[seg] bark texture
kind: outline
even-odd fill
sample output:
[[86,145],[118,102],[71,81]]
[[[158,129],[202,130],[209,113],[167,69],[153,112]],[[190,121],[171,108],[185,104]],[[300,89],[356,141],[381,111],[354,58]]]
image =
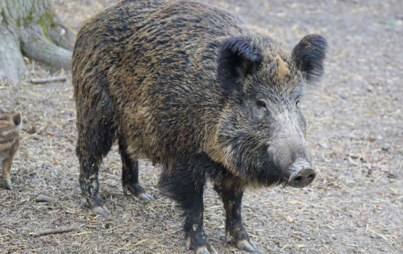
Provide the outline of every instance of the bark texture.
[[0,0],[0,80],[6,79],[11,83],[18,83],[25,75],[27,70],[23,60],[23,55],[57,68],[70,69],[70,65],[73,47],[75,39],[75,32],[69,27],[64,24],[52,9],[49,0]]

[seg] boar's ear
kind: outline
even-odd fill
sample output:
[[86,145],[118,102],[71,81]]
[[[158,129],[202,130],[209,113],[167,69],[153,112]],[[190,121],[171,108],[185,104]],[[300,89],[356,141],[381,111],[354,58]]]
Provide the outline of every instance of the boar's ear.
[[325,38],[320,35],[315,34],[311,34],[304,37],[294,48],[292,52],[292,56],[298,67],[305,75],[306,82],[312,83],[318,80],[323,75],[324,71],[323,62],[325,58],[327,47],[327,42]]
[[242,86],[247,75],[253,75],[259,68],[263,58],[260,48],[253,46],[247,38],[241,37],[232,37],[222,42],[218,50],[218,59],[217,57],[218,66],[217,75],[218,79],[222,84],[226,92],[229,93],[239,90]]
[[20,125],[21,121],[21,114],[22,113],[18,112],[14,114],[13,115],[13,121],[15,125],[16,126]]

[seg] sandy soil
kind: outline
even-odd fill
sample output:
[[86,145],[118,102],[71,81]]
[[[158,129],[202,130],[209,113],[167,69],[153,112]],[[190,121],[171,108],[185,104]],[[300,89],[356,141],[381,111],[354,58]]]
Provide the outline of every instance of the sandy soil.
[[[260,253],[403,253],[403,102],[403,2],[399,0],[308,1],[208,0],[212,4],[217,5],[240,15],[249,23],[265,28],[283,39],[292,47],[307,33],[320,33],[328,39],[329,49],[324,78],[317,87],[307,92],[301,104],[309,125],[309,140],[318,175],[313,184],[303,189],[282,188],[278,187],[245,193],[243,209],[244,223],[250,235],[259,247]],[[87,209],[81,209],[81,198],[78,186],[78,161],[75,155],[75,109],[72,93],[71,80],[43,85],[33,85],[27,80],[16,86],[0,83],[0,108],[4,111],[20,110],[23,114],[23,126],[20,133],[22,141],[12,168],[13,191],[7,191],[0,183],[0,253],[185,253],[181,213],[171,201],[161,195],[156,187],[160,170],[141,160],[141,183],[154,198],[155,202],[144,202],[123,195],[120,181],[121,175],[120,157],[116,145],[105,160],[100,173],[101,194],[113,215],[106,217],[95,216]],[[209,185],[205,199],[205,229],[218,253],[243,253],[224,241],[224,212],[221,203]],[[91,0],[83,1],[51,0],[55,8],[64,21],[76,30],[86,18],[114,2],[109,0]],[[69,233],[38,236],[37,230],[69,226],[75,229]],[[36,62],[31,77],[45,77],[61,73],[52,73]],[[40,194],[56,197],[59,201],[52,203],[35,202],[36,197]]]

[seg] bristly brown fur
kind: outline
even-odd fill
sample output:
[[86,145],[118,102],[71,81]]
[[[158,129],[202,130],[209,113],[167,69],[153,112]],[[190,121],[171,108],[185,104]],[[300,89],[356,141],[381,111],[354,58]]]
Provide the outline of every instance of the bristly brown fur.
[[80,163],[80,185],[87,203],[99,214],[108,214],[99,197],[98,170],[102,159],[108,152],[114,142],[118,141],[123,163],[122,186],[140,197],[145,192],[138,183],[138,159],[144,157],[164,167],[159,183],[164,193],[177,201],[184,210],[186,215],[185,230],[196,246],[202,248],[206,244],[202,229],[203,199],[203,188],[208,177],[214,182],[215,188],[221,195],[227,211],[227,230],[236,240],[242,242],[249,239],[241,223],[240,209],[243,191],[248,186],[258,187],[284,183],[289,179],[291,166],[297,158],[303,158],[308,166],[311,159],[305,138],[306,124],[297,104],[306,83],[320,75],[322,66],[318,63],[323,60],[326,41],[319,35],[307,37],[289,54],[285,45],[262,30],[247,25],[239,18],[221,9],[194,1],[175,1],[161,0],[145,1],[125,0],[92,17],[83,24],[77,36],[72,63],[74,94],[77,110],[77,126],[78,132],[77,153]]

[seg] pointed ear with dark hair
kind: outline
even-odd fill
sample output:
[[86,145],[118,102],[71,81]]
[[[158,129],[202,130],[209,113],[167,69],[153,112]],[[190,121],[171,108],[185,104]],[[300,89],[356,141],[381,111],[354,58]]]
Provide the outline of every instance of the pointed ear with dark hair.
[[13,121],[15,125],[15,126],[19,126],[21,123],[21,113],[19,112],[15,113],[14,113],[12,117],[13,117]]
[[217,77],[223,86],[226,92],[229,93],[238,91],[242,86],[247,75],[253,75],[259,68],[263,58],[260,48],[253,46],[247,38],[241,37],[232,37],[227,39],[219,46],[218,53],[218,58],[217,60],[218,64]]
[[312,83],[318,81],[324,72],[323,62],[325,58],[326,54],[327,46],[327,42],[325,38],[320,35],[315,34],[311,34],[304,37],[294,48],[292,52],[292,56],[298,67],[304,74],[307,82]]

